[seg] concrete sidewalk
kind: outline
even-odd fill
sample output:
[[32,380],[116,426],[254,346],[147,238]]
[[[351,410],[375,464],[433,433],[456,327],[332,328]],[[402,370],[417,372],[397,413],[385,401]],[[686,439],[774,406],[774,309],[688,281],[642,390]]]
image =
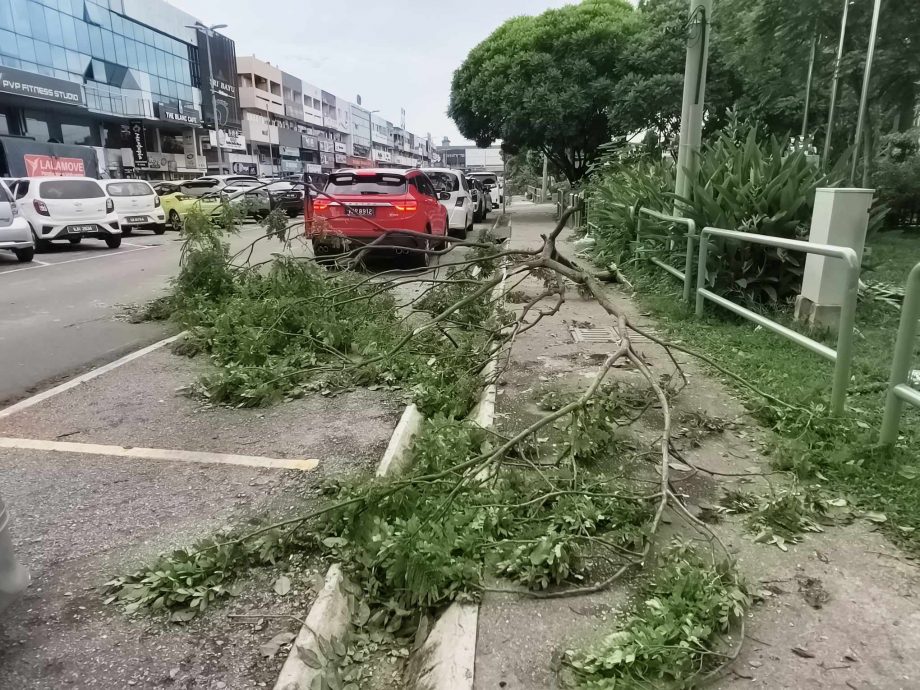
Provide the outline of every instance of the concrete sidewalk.
[[[920,683],[920,662],[913,650],[920,646],[920,610],[917,572],[883,537],[861,522],[806,536],[800,544],[788,544],[788,554],[771,545],[755,544],[738,519],[729,517],[713,528],[733,552],[755,593],[767,591],[747,622],[747,640],[739,660],[717,686],[727,688],[908,688]],[[480,609],[474,683],[476,690],[548,690],[558,687],[558,662],[565,650],[584,646],[614,631],[620,614],[632,591],[627,580],[602,593],[565,599],[538,600],[506,594],[485,593]],[[742,404],[722,383],[684,355],[678,358],[691,383],[673,400],[674,441],[699,472],[672,470],[672,485],[692,511],[719,501],[725,487],[758,492],[767,490],[762,479],[744,475],[771,469],[763,450],[771,445],[770,435],[748,417]],[[500,382],[496,425],[505,436],[525,428],[541,414],[536,403],[547,390],[582,391],[615,343],[575,342],[573,329],[603,329],[615,324],[596,302],[580,297],[573,286],[560,312],[520,336],[513,345],[509,366]],[[538,248],[554,226],[554,206],[517,200],[511,209],[513,226],[512,248]],[[632,340],[657,376],[667,376],[675,367],[661,347],[636,338]],[[637,324],[653,331],[655,325],[625,292],[611,284],[608,294]],[[614,368],[607,379],[640,391],[648,388],[640,374],[626,365]],[[812,608],[798,589],[810,577],[830,595],[820,609]],[[527,279],[511,296],[509,308],[525,303],[542,292],[543,282]],[[637,443],[652,444],[660,433],[655,427],[660,418],[652,408],[649,424],[638,429]],[[569,230],[564,232],[558,249],[569,258],[575,257]],[[669,517],[668,533],[687,531],[676,514]],[[790,651],[797,646],[815,655],[807,659]],[[845,660],[849,649],[857,662]],[[717,430],[702,427],[713,423]]]
[[[402,407],[392,394],[361,389],[335,397],[312,396],[264,409],[231,409],[206,406],[181,391],[209,366],[203,358],[189,360],[163,348],[30,408],[0,420],[0,485],[12,516],[12,531],[19,559],[32,570],[32,585],[5,613],[0,628],[0,688],[43,689],[70,687],[121,690],[125,688],[243,688],[271,686],[285,657],[263,658],[258,647],[279,632],[296,632],[313,595],[321,565],[304,558],[285,563],[280,570],[255,571],[242,579],[243,595],[220,604],[187,625],[167,624],[163,615],[127,616],[114,605],[104,606],[101,587],[107,580],[151,563],[156,554],[189,544],[224,527],[239,527],[266,515],[274,521],[303,513],[320,504],[323,481],[371,471],[385,447]],[[292,592],[282,597],[273,591],[273,580],[285,570],[292,579]],[[160,450],[163,460],[142,451],[139,457],[118,457],[113,450]],[[213,459],[228,453],[244,456],[241,465],[215,464]],[[308,459],[307,470],[283,469],[285,460]],[[233,614],[264,613],[267,618],[236,619]]]

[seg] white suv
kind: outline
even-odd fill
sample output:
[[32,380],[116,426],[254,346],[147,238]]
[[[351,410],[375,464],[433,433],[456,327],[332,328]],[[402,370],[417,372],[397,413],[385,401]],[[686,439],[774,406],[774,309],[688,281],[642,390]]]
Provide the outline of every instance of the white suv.
[[28,221],[19,214],[17,206],[9,189],[4,182],[0,180],[0,249],[11,250],[19,262],[32,262],[34,254],[34,245],[30,227]]
[[109,248],[115,248],[121,245],[122,235],[114,203],[97,180],[84,177],[34,177],[18,179],[13,190],[20,214],[29,222],[37,251],[47,249],[53,240],[66,240],[76,245],[84,238],[103,239]]
[[463,239],[473,228],[475,209],[472,200],[472,193],[463,172],[445,168],[423,168],[422,172],[429,178],[437,193],[439,201],[448,210],[448,235]]
[[166,228],[166,217],[161,205],[160,199],[148,181],[124,179],[103,181],[107,194],[112,198],[123,234],[128,234],[137,229],[148,229],[159,235],[165,234]]

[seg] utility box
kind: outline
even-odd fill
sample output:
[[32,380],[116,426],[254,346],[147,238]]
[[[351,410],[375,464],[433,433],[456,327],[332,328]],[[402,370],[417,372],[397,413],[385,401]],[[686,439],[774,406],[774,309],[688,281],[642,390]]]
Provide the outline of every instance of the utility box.
[[[818,244],[852,247],[861,262],[868,228],[869,213],[875,190],[858,188],[818,188],[816,194],[813,215],[808,241]],[[841,259],[809,254],[806,261],[801,292],[796,301],[795,317],[814,326],[833,328],[837,326],[846,291],[846,265]]]

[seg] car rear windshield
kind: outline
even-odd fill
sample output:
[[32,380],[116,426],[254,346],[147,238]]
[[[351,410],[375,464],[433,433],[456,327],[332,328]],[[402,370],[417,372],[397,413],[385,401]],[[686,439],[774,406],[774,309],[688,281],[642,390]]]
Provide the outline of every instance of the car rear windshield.
[[116,182],[107,184],[107,190],[110,196],[117,197],[148,196],[153,195],[154,192],[150,186],[141,182]]
[[54,180],[41,182],[39,186],[39,197],[47,199],[74,199],[97,198],[106,196],[100,185],[93,180]]
[[197,197],[201,196],[208,192],[215,190],[219,183],[216,181],[210,181],[196,182],[192,181],[181,185],[180,191],[188,196]]
[[492,175],[471,175],[470,177],[479,181],[484,185],[493,185],[493,186],[497,184],[497,178]]
[[347,173],[330,176],[325,188],[326,193],[333,195],[404,195],[407,191],[406,178],[401,175],[383,173],[362,175],[358,174]]
[[454,192],[459,190],[459,178],[453,174],[445,172],[432,172],[425,173],[433,185],[438,192]]

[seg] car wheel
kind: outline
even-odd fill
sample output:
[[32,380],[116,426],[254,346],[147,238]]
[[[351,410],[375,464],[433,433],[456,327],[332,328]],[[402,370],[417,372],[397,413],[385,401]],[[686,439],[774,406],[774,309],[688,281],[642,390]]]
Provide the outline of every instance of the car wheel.
[[117,248],[121,245],[122,238],[119,234],[115,236],[109,236],[105,237],[105,242],[108,247],[112,249]]
[[132,234],[133,230],[134,229],[130,226],[126,226],[121,228],[122,235],[127,236]]
[[71,237],[69,238],[68,239],[69,243],[73,245],[78,245],[82,242],[82,237]]
[[157,235],[163,235],[166,231],[166,225],[164,224],[158,224],[154,229],[154,233]]
[[41,252],[48,251],[51,246],[51,242],[47,240],[39,239],[34,230],[32,232],[35,252]]
[[426,250],[424,251],[414,253],[414,264],[420,268],[427,268],[430,263],[431,255],[427,252],[432,249],[432,245],[431,240],[426,238],[424,245],[420,249]]
[[14,249],[13,251],[18,261],[23,263],[32,262],[34,257],[35,249],[34,247],[26,247],[28,248]]
[[177,211],[174,209],[169,212],[169,222],[174,230],[181,230],[182,226],[181,218]]
[[288,217],[292,219],[297,217],[300,213],[295,209],[289,209],[287,212]]

